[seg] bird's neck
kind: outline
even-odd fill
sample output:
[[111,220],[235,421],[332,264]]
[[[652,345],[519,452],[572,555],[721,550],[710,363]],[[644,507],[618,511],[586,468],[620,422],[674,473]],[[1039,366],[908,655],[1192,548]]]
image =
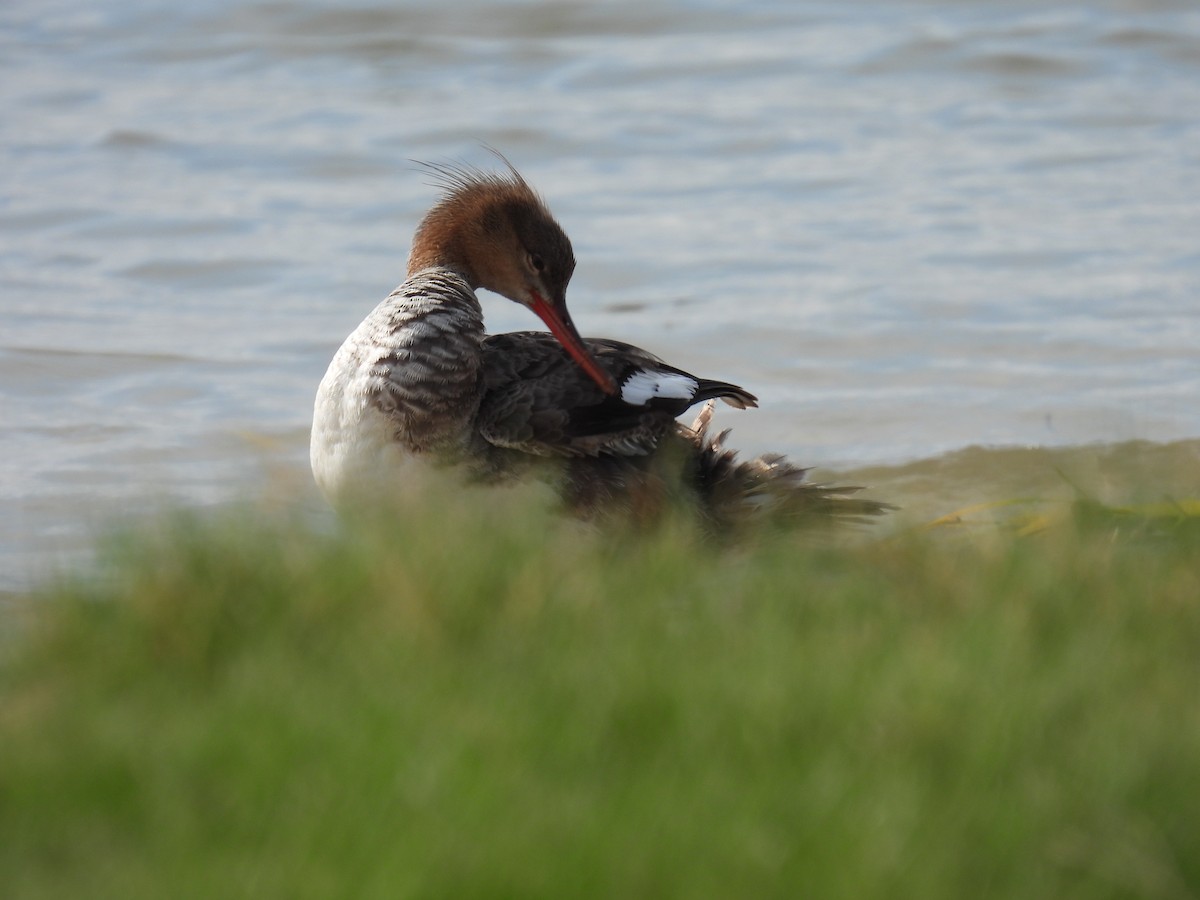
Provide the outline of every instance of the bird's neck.
[[483,331],[483,316],[481,306],[472,286],[461,272],[446,266],[432,266],[413,271],[388,299],[388,304],[401,320],[418,321],[432,315],[445,326],[464,334],[478,334],[481,338]]
[[452,215],[446,210],[439,207],[429,213],[419,226],[414,236],[407,267],[408,277],[427,269],[446,269],[459,273],[473,289],[479,285],[467,260],[468,235],[460,216]]

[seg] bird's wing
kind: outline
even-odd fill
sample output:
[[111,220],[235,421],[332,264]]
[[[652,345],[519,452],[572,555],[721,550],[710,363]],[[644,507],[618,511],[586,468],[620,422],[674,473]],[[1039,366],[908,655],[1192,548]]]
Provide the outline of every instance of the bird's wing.
[[566,353],[552,335],[542,332],[518,332],[489,336],[482,341],[484,393],[478,417],[478,432],[493,445],[545,456],[640,456],[652,452],[664,435],[674,430],[674,419],[694,404],[718,395],[739,408],[755,404],[754,396],[733,385],[701,379],[667,365],[652,354],[625,343],[602,339],[585,339],[587,348],[618,385],[617,394],[607,396]]

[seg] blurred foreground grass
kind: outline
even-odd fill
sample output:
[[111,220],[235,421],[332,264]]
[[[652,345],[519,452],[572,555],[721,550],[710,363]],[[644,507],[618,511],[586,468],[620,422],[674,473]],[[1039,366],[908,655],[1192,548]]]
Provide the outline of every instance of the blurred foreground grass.
[[187,515],[111,538],[97,577],[47,589],[9,613],[21,622],[0,663],[0,893],[5,897],[945,897],[1191,897],[1200,891],[1200,519],[1185,510],[1123,510],[1080,500],[1049,526],[1021,537],[1014,528],[872,531],[851,541],[774,534],[719,552],[679,526],[654,534],[598,535],[503,496],[481,505],[442,500],[410,518],[325,531],[245,509],[205,519]]

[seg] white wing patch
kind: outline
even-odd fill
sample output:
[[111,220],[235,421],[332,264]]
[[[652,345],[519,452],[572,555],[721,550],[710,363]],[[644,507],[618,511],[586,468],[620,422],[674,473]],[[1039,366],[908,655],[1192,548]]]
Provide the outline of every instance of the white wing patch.
[[627,379],[622,387],[621,397],[624,402],[636,406],[646,405],[653,397],[663,397],[677,399],[690,400],[695,394],[699,385],[695,379],[679,374],[642,369],[637,371]]

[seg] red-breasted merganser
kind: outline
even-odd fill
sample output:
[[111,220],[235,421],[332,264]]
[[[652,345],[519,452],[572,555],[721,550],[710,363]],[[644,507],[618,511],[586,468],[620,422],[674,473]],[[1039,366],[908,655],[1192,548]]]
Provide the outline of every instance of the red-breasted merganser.
[[[411,247],[406,280],[367,316],[336,353],[317,391],[311,442],[311,464],[317,484],[335,506],[392,494],[423,465],[460,466],[469,478],[497,479],[538,468],[556,484],[568,507],[583,514],[617,506],[641,516],[664,500],[687,496],[715,522],[727,522],[764,508],[792,513],[832,512],[857,517],[882,511],[887,505],[847,497],[856,488],[834,488],[805,483],[803,471],[776,455],[739,463],[723,445],[725,434],[710,440],[707,426],[716,397],[739,409],[757,406],[756,398],[742,387],[689,374],[636,347],[613,340],[581,338],[567,310],[565,295],[575,264],[571,243],[538,195],[510,165],[504,175],[448,166],[430,166],[448,192],[421,221]],[[551,330],[486,336],[476,290],[481,286],[530,308]],[[691,428],[675,422],[690,406],[709,401]]]

